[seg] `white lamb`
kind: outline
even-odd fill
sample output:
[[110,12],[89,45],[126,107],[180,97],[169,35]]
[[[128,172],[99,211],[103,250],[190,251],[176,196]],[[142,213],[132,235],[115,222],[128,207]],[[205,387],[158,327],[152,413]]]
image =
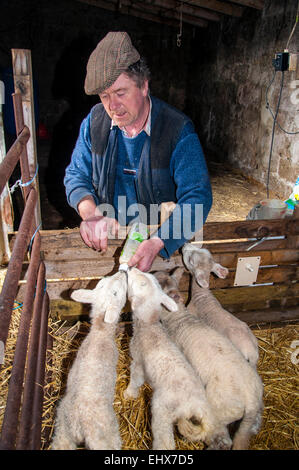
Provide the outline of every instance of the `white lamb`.
[[55,430],[52,446],[52,450],[67,450],[76,449],[77,445],[85,442],[85,447],[95,450],[114,450],[121,449],[121,441],[117,419],[113,407],[116,378],[116,369],[118,357],[118,351],[115,341],[115,332],[119,315],[126,301],[127,287],[126,272],[119,272],[110,277],[103,278],[93,290],[81,289],[73,292],[71,296],[76,301],[92,304],[91,317],[92,321],[90,331],[82,343],[68,376],[66,393],[58,406]]
[[198,438],[208,443],[212,442],[219,448],[229,447],[231,443],[225,427],[216,425],[213,414],[207,402],[204,389],[200,379],[180,351],[170,339],[159,320],[159,315],[163,305],[173,313],[177,308],[177,304],[163,292],[158,282],[151,274],[144,273],[133,267],[128,273],[128,295],[132,307],[134,323],[134,333],[130,345],[130,350],[132,358],[130,382],[124,394],[125,398],[137,398],[139,388],[146,380],[154,390],[151,404],[152,418],[153,449],[175,449],[173,426],[177,421],[189,419],[197,422]]
[[258,347],[258,343],[256,338],[246,323],[237,318],[222,307],[209,288],[209,279],[211,271],[219,277],[224,279],[228,274],[228,270],[224,267],[214,261],[212,255],[208,250],[199,248],[193,244],[189,243],[184,246],[182,251],[184,264],[192,275],[191,298],[188,308],[190,312],[196,314],[209,325],[227,337],[239,350],[250,363],[255,368],[259,357]]
[[[164,308],[161,314],[161,320],[171,338],[180,348],[201,379],[206,391],[206,395],[214,414],[221,424],[225,426],[240,420],[240,424],[233,438],[232,450],[248,449],[250,437],[258,432],[260,426],[263,407],[263,386],[260,378],[255,369],[248,362],[236,347],[225,337],[209,326],[202,320],[189,312],[180,298],[176,276],[163,272],[156,272],[155,275],[166,293],[177,299],[179,309],[171,313]],[[197,427],[190,421],[179,422],[179,431],[185,436],[192,440],[198,440]]]

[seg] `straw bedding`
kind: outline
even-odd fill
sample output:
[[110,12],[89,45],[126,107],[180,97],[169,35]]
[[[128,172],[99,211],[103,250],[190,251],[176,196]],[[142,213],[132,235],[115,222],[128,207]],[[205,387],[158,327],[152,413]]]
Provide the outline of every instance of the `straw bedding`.
[[[298,408],[298,368],[295,350],[292,346],[292,342],[299,339],[299,324],[285,324],[284,326],[264,328],[255,327],[254,332],[259,340],[260,354],[258,369],[264,384],[264,400],[265,406],[262,427],[258,435],[252,439],[251,450],[282,450],[299,449]],[[71,327],[62,322],[50,319],[50,333],[53,338],[53,348],[48,357],[47,373],[52,377],[45,389],[45,395],[43,415],[42,448],[46,450],[50,448],[50,441],[54,427],[55,411],[58,400],[63,396],[68,372],[78,349],[89,329],[89,324],[85,322],[78,322]],[[129,347],[130,335],[127,328],[121,327],[116,339],[119,349],[118,377],[114,405],[119,421],[124,450],[151,449],[150,414],[150,408],[151,388],[146,384],[142,387],[137,400],[124,401],[123,394],[129,379]],[[8,385],[21,309],[15,309],[13,315],[5,356],[5,361],[0,378],[0,423],[2,422]],[[184,450],[201,450],[204,445],[190,443],[176,433],[176,441],[177,449]]]

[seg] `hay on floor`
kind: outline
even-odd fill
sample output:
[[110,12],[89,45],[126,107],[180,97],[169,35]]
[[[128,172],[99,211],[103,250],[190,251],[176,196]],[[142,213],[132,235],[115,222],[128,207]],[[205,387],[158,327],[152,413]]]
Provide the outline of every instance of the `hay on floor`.
[[[299,366],[295,364],[296,360],[294,345],[294,341],[299,340],[299,324],[286,324],[285,326],[262,329],[258,328],[253,330],[259,340],[260,354],[258,369],[264,384],[264,409],[262,426],[258,435],[251,440],[251,450],[284,450],[299,449],[298,413],[299,409],[298,388],[298,372]],[[53,347],[47,367],[47,374],[52,377],[45,389],[42,432],[42,446],[44,450],[49,449],[54,427],[56,405],[64,393],[68,373],[77,351],[89,328],[89,322],[78,322],[70,327],[63,322],[50,319],[50,329],[53,340]],[[128,384],[130,359],[129,354],[129,347],[130,335],[122,328],[117,337],[119,352],[118,375],[114,405],[119,421],[121,435],[123,442],[123,450],[146,450],[151,449],[150,405],[151,391],[150,387],[146,384],[142,387],[137,400],[124,400],[123,394]],[[1,372],[0,383],[0,425],[3,418],[16,337],[21,310],[17,308],[14,312],[5,354],[5,363]],[[176,432],[176,445],[178,450],[202,450],[204,445],[189,442],[183,438]]]

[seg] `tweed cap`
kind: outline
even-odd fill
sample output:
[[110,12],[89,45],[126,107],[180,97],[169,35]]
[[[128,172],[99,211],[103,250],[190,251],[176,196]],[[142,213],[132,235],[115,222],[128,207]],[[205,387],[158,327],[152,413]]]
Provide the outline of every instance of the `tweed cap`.
[[131,65],[139,60],[140,56],[138,52],[133,46],[129,35],[125,32],[109,32],[98,44],[97,46],[90,56],[87,65],[87,71],[84,88],[87,95],[99,94],[111,86],[124,71]]

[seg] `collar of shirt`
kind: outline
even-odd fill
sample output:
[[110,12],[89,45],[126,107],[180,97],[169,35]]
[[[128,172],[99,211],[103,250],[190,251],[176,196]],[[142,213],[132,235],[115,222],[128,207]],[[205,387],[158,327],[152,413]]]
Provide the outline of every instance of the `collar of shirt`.
[[[152,102],[150,96],[149,97],[150,107],[148,117],[144,127],[140,130],[139,134],[140,133],[144,130],[149,137],[151,134],[151,118]],[[111,120],[111,125],[110,129],[111,129],[115,126],[118,126],[113,122],[115,121]],[[127,135],[125,128],[120,128],[124,134],[126,137]],[[135,135],[134,137],[136,137]]]

